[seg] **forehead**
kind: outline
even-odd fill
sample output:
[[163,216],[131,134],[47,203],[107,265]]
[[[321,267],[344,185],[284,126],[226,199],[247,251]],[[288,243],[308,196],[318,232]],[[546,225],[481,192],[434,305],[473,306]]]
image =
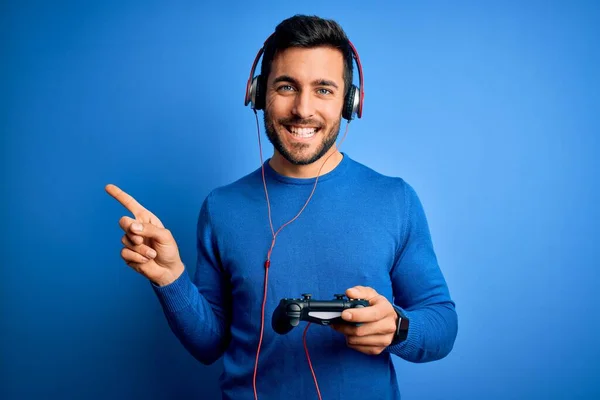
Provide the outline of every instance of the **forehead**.
[[330,47],[301,48],[297,47],[291,47],[277,53],[273,60],[268,80],[273,79],[281,75],[288,75],[300,81],[312,81],[316,79],[325,79],[332,80],[340,84],[343,82],[344,64],[343,56],[340,50]]

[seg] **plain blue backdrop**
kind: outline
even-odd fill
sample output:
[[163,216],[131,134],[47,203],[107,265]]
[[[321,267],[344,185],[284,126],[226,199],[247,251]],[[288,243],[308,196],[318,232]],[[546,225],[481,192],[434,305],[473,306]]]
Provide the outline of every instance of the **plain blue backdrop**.
[[2,156],[2,220],[0,292],[1,398],[124,399],[219,398],[217,380],[222,368],[220,361],[207,368],[193,359],[172,335],[147,281],[126,266],[120,257],[122,232],[117,221],[128,212],[104,192],[106,183],[116,183],[160,217],[178,241],[184,262],[193,269],[195,257],[195,225],[200,205],[209,191],[259,167],[259,159],[254,114],[242,105],[245,86],[255,54],[279,21],[297,13],[317,14],[340,22],[360,53],[365,75],[364,118],[353,121],[342,149],[358,161],[388,175],[401,176],[415,187],[425,207],[437,254],[459,313],[459,332],[453,353],[441,361],[419,365],[396,359],[404,399],[600,399],[599,241],[600,59],[600,6],[592,1],[468,2],[357,2],[333,0],[320,2],[149,2],[3,1],[0,7],[0,125]]

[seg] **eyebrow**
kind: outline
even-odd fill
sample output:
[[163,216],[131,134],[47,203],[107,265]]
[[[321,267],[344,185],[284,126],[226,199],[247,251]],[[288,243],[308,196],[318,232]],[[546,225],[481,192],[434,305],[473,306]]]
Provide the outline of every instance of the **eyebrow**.
[[[281,82],[288,82],[293,84],[297,86],[299,86],[299,81],[294,78],[287,75],[283,75],[276,77],[273,82],[273,84],[275,84]],[[334,81],[323,79],[317,79],[312,82],[313,87],[314,86],[328,86],[333,87],[338,90],[338,86]]]

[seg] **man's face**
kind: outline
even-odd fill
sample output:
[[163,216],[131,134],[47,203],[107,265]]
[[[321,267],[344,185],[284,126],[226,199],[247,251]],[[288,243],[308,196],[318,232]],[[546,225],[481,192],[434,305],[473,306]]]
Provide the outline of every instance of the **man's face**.
[[318,47],[314,48],[289,48],[277,54],[273,60],[266,86],[266,106],[264,112],[265,129],[268,137],[275,148],[286,160],[295,165],[308,165],[318,160],[329,151],[335,142],[339,132],[344,94],[344,82],[343,78],[344,64],[342,53],[338,50],[328,47]]

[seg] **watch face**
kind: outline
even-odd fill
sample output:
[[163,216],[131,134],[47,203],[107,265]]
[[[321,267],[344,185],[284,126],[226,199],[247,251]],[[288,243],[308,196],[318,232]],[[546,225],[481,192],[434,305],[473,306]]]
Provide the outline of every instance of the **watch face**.
[[399,310],[395,308],[395,310],[398,315],[398,320],[397,329],[392,342],[392,345],[397,344],[405,340],[408,335],[409,321]]
[[409,325],[409,320],[406,318],[402,318],[401,316],[399,323],[399,331],[408,331]]

